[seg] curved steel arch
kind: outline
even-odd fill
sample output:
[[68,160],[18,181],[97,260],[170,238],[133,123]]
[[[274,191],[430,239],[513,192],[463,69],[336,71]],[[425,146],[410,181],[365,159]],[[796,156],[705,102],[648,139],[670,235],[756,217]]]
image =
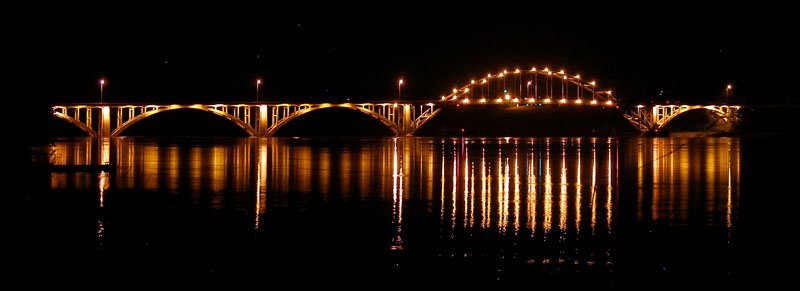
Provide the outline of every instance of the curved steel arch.
[[618,101],[612,95],[612,90],[602,90],[597,87],[595,81],[588,82],[580,77],[580,74],[575,75],[571,75],[564,70],[556,71],[551,70],[547,67],[544,69],[538,69],[534,66],[529,70],[523,70],[517,69],[511,72],[504,70],[499,73],[492,75],[491,73],[482,78],[478,78],[477,80],[472,80],[465,85],[459,88],[456,88],[452,93],[442,96],[444,100],[456,100],[458,96],[466,93],[465,89],[472,89],[473,86],[479,86],[492,81],[492,79],[502,80],[508,77],[514,77],[523,74],[531,74],[537,76],[541,75],[546,77],[550,76],[550,78],[563,80],[587,90],[593,90],[599,98],[606,98],[603,100],[614,102]]
[[358,106],[354,106],[350,104],[338,104],[340,105],[321,106],[317,106],[304,109],[295,112],[279,121],[270,127],[267,133],[267,136],[273,136],[281,128],[294,119],[311,112],[322,109],[333,108],[346,108],[363,113],[379,121],[388,128],[396,135],[400,135],[401,129],[388,119],[381,115],[375,112]]
[[244,122],[233,116],[222,111],[207,107],[194,105],[195,106],[175,105],[168,106],[151,111],[145,112],[129,120],[114,130],[111,134],[112,137],[117,137],[125,130],[144,119],[158,113],[179,109],[194,109],[212,113],[222,117],[232,122],[247,132],[250,136],[258,136],[257,131]]
[[76,126],[80,129],[88,134],[92,137],[97,137],[98,135],[93,129],[84,124],[69,116],[59,112],[53,112],[53,116],[64,120]]
[[[707,110],[712,112],[718,116],[720,116],[723,121],[729,122],[728,117],[729,112],[730,108],[728,106],[701,106],[699,107],[688,107],[684,110],[678,112],[678,113],[670,115],[666,118],[657,126],[656,131],[660,131],[662,129],[672,120],[678,116],[691,111],[703,109]],[[727,109],[725,110],[721,109],[724,107]]]

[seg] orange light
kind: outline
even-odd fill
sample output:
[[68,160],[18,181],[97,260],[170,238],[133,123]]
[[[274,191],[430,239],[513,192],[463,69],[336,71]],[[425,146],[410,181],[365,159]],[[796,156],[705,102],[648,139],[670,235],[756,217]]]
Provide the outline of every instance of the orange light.
[[563,103],[562,104],[567,102],[567,100],[562,98],[562,99],[559,100],[559,103]]
[[404,80],[401,78],[400,80],[399,78],[398,84],[400,85],[404,84]]

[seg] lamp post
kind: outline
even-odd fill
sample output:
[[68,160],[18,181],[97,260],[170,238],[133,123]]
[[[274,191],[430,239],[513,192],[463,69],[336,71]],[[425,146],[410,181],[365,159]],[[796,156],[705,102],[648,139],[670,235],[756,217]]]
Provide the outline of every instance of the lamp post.
[[100,79],[99,81],[100,91],[100,103],[103,103],[103,89],[105,81],[104,79]]
[[261,79],[259,79],[261,78],[257,79],[256,84],[256,100],[258,103],[259,99],[259,88],[261,83]]
[[725,92],[725,103],[727,104],[729,102],[729,98],[730,92],[732,89],[732,84],[728,84],[726,87]]
[[398,103],[401,99],[402,90],[402,86],[404,83],[404,81],[401,77],[398,82]]

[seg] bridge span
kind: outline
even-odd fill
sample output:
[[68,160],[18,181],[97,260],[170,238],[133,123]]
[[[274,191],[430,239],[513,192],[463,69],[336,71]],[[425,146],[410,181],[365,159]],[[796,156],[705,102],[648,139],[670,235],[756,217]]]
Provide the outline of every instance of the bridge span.
[[236,125],[252,136],[268,137],[273,135],[291,120],[317,110],[328,108],[346,108],[365,114],[375,119],[384,125],[397,136],[408,136],[412,134],[428,120],[439,112],[442,104],[430,102],[365,102],[361,103],[241,103],[189,104],[113,104],[104,103],[56,105],[52,107],[52,115],[73,124],[91,136],[100,138],[121,136],[126,129],[147,118],[160,113],[180,109],[190,109],[204,111],[223,117]]
[[[191,109],[204,111],[223,117],[236,125],[252,136],[267,137],[272,136],[285,125],[294,119],[314,111],[330,108],[344,108],[356,111],[375,119],[385,126],[396,136],[410,136],[446,107],[486,106],[501,107],[538,106],[553,106],[569,108],[592,107],[619,108],[618,100],[611,91],[598,88],[597,81],[561,70],[552,70],[547,67],[526,69],[504,70],[465,82],[463,86],[453,88],[451,92],[434,101],[410,101],[398,102],[388,101],[341,103],[305,103],[249,102],[194,104],[157,104],[102,103],[60,104],[52,107],[52,115],[73,124],[91,136],[103,138],[122,136],[125,130],[145,119],[163,112],[180,109]],[[662,131],[668,123],[685,112],[700,109],[708,110],[729,123],[736,123],[740,106],[730,105],[655,105],[649,108],[639,105],[623,115],[641,133]]]

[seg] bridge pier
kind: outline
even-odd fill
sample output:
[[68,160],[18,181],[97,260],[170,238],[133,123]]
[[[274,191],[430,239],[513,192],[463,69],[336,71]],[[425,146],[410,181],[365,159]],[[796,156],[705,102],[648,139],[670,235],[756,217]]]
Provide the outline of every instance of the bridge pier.
[[102,106],[100,112],[101,121],[99,125],[98,136],[99,138],[103,139],[111,137],[111,115],[109,106]]
[[403,106],[402,119],[401,117],[400,127],[402,132],[399,134],[403,136],[410,135],[411,127],[412,114],[411,111],[412,107],[408,104],[404,104]]
[[268,110],[267,105],[259,105],[259,109],[257,129],[258,135],[260,137],[267,137],[269,128],[268,127]]

